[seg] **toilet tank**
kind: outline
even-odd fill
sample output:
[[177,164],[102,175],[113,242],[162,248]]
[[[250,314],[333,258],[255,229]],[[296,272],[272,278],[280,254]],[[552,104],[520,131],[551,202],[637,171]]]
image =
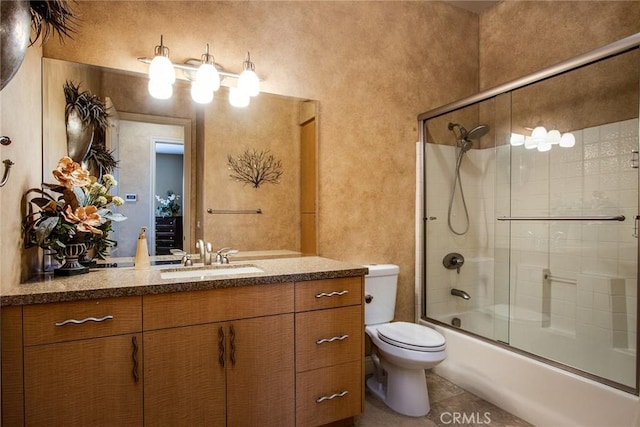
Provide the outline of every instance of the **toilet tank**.
[[[397,282],[399,271],[399,266],[391,264],[373,264],[364,266],[368,268],[369,272],[365,277],[365,326],[390,322],[394,317],[397,287]],[[367,303],[366,301],[372,299]]]

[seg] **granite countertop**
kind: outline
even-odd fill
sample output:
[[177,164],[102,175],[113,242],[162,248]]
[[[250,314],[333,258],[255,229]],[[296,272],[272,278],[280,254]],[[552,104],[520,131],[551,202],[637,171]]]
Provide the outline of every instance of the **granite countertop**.
[[[316,256],[268,259],[258,259],[243,261],[232,261],[227,267],[250,265],[257,267],[264,272],[184,278],[166,279],[161,278],[162,270],[186,268],[179,265],[156,265],[147,270],[136,270],[132,267],[106,268],[93,269],[87,274],[68,277],[55,277],[51,274],[45,274],[25,283],[15,285],[4,291],[0,298],[0,306],[20,305],[140,295],[199,290],[252,285],[266,285],[276,283],[339,278],[366,275],[368,268],[326,258]],[[194,263],[194,268],[203,267],[202,263]]]

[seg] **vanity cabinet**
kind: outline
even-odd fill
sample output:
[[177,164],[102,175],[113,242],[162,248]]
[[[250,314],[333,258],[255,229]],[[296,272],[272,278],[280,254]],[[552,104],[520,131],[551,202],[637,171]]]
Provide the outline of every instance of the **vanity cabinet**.
[[364,388],[364,336],[362,296],[362,276],[338,279],[311,281],[297,284],[295,291],[296,355],[296,425],[308,427],[331,423],[360,414],[363,410]]
[[24,412],[24,423],[29,426],[140,425],[142,421],[142,374],[141,297],[131,297],[48,304],[29,305],[23,308]]
[[252,286],[149,296],[144,299],[145,330],[144,335],[145,360],[144,367],[145,389],[144,395],[145,425],[272,426],[294,426],[294,347],[293,282],[263,286]]
[[338,422],[344,425],[362,412],[364,393],[363,362],[364,355],[362,277],[241,286],[56,303],[2,307],[2,425],[53,426],[143,426],[174,425],[308,427]]

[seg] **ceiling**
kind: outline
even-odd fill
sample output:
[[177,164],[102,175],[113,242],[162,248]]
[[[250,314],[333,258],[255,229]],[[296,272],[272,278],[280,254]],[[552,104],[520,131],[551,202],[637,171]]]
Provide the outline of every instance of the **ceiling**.
[[465,9],[474,13],[478,14],[500,2],[500,1],[471,0],[470,0],[448,0],[448,2],[458,7]]

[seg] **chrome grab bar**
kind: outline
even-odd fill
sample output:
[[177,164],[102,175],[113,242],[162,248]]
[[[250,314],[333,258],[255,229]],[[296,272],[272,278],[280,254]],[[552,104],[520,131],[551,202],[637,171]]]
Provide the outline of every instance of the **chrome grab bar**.
[[324,339],[317,340],[316,343],[318,345],[325,343],[330,343],[336,341],[342,341],[348,338],[350,336],[346,334],[345,335],[339,336],[335,336],[331,338],[327,339],[326,338]]
[[321,397],[316,400],[316,403],[320,403],[326,400],[331,400],[335,398],[342,397],[348,394],[349,392],[345,390],[339,393],[331,394],[333,395],[325,396]]
[[68,324],[81,324],[85,323],[89,321],[96,322],[104,322],[104,321],[113,319],[115,317],[112,315],[108,315],[101,318],[89,317],[81,320],[71,319],[66,320],[62,322],[58,322],[54,324],[56,327],[60,327],[64,326]]
[[497,217],[497,221],[625,221],[625,215],[617,215],[615,216],[558,216],[540,217],[526,216],[506,217],[508,216]]
[[320,293],[315,295],[316,298],[327,297],[337,296],[341,296],[346,294],[350,291],[346,290],[342,290],[344,291],[336,291],[329,293]]

